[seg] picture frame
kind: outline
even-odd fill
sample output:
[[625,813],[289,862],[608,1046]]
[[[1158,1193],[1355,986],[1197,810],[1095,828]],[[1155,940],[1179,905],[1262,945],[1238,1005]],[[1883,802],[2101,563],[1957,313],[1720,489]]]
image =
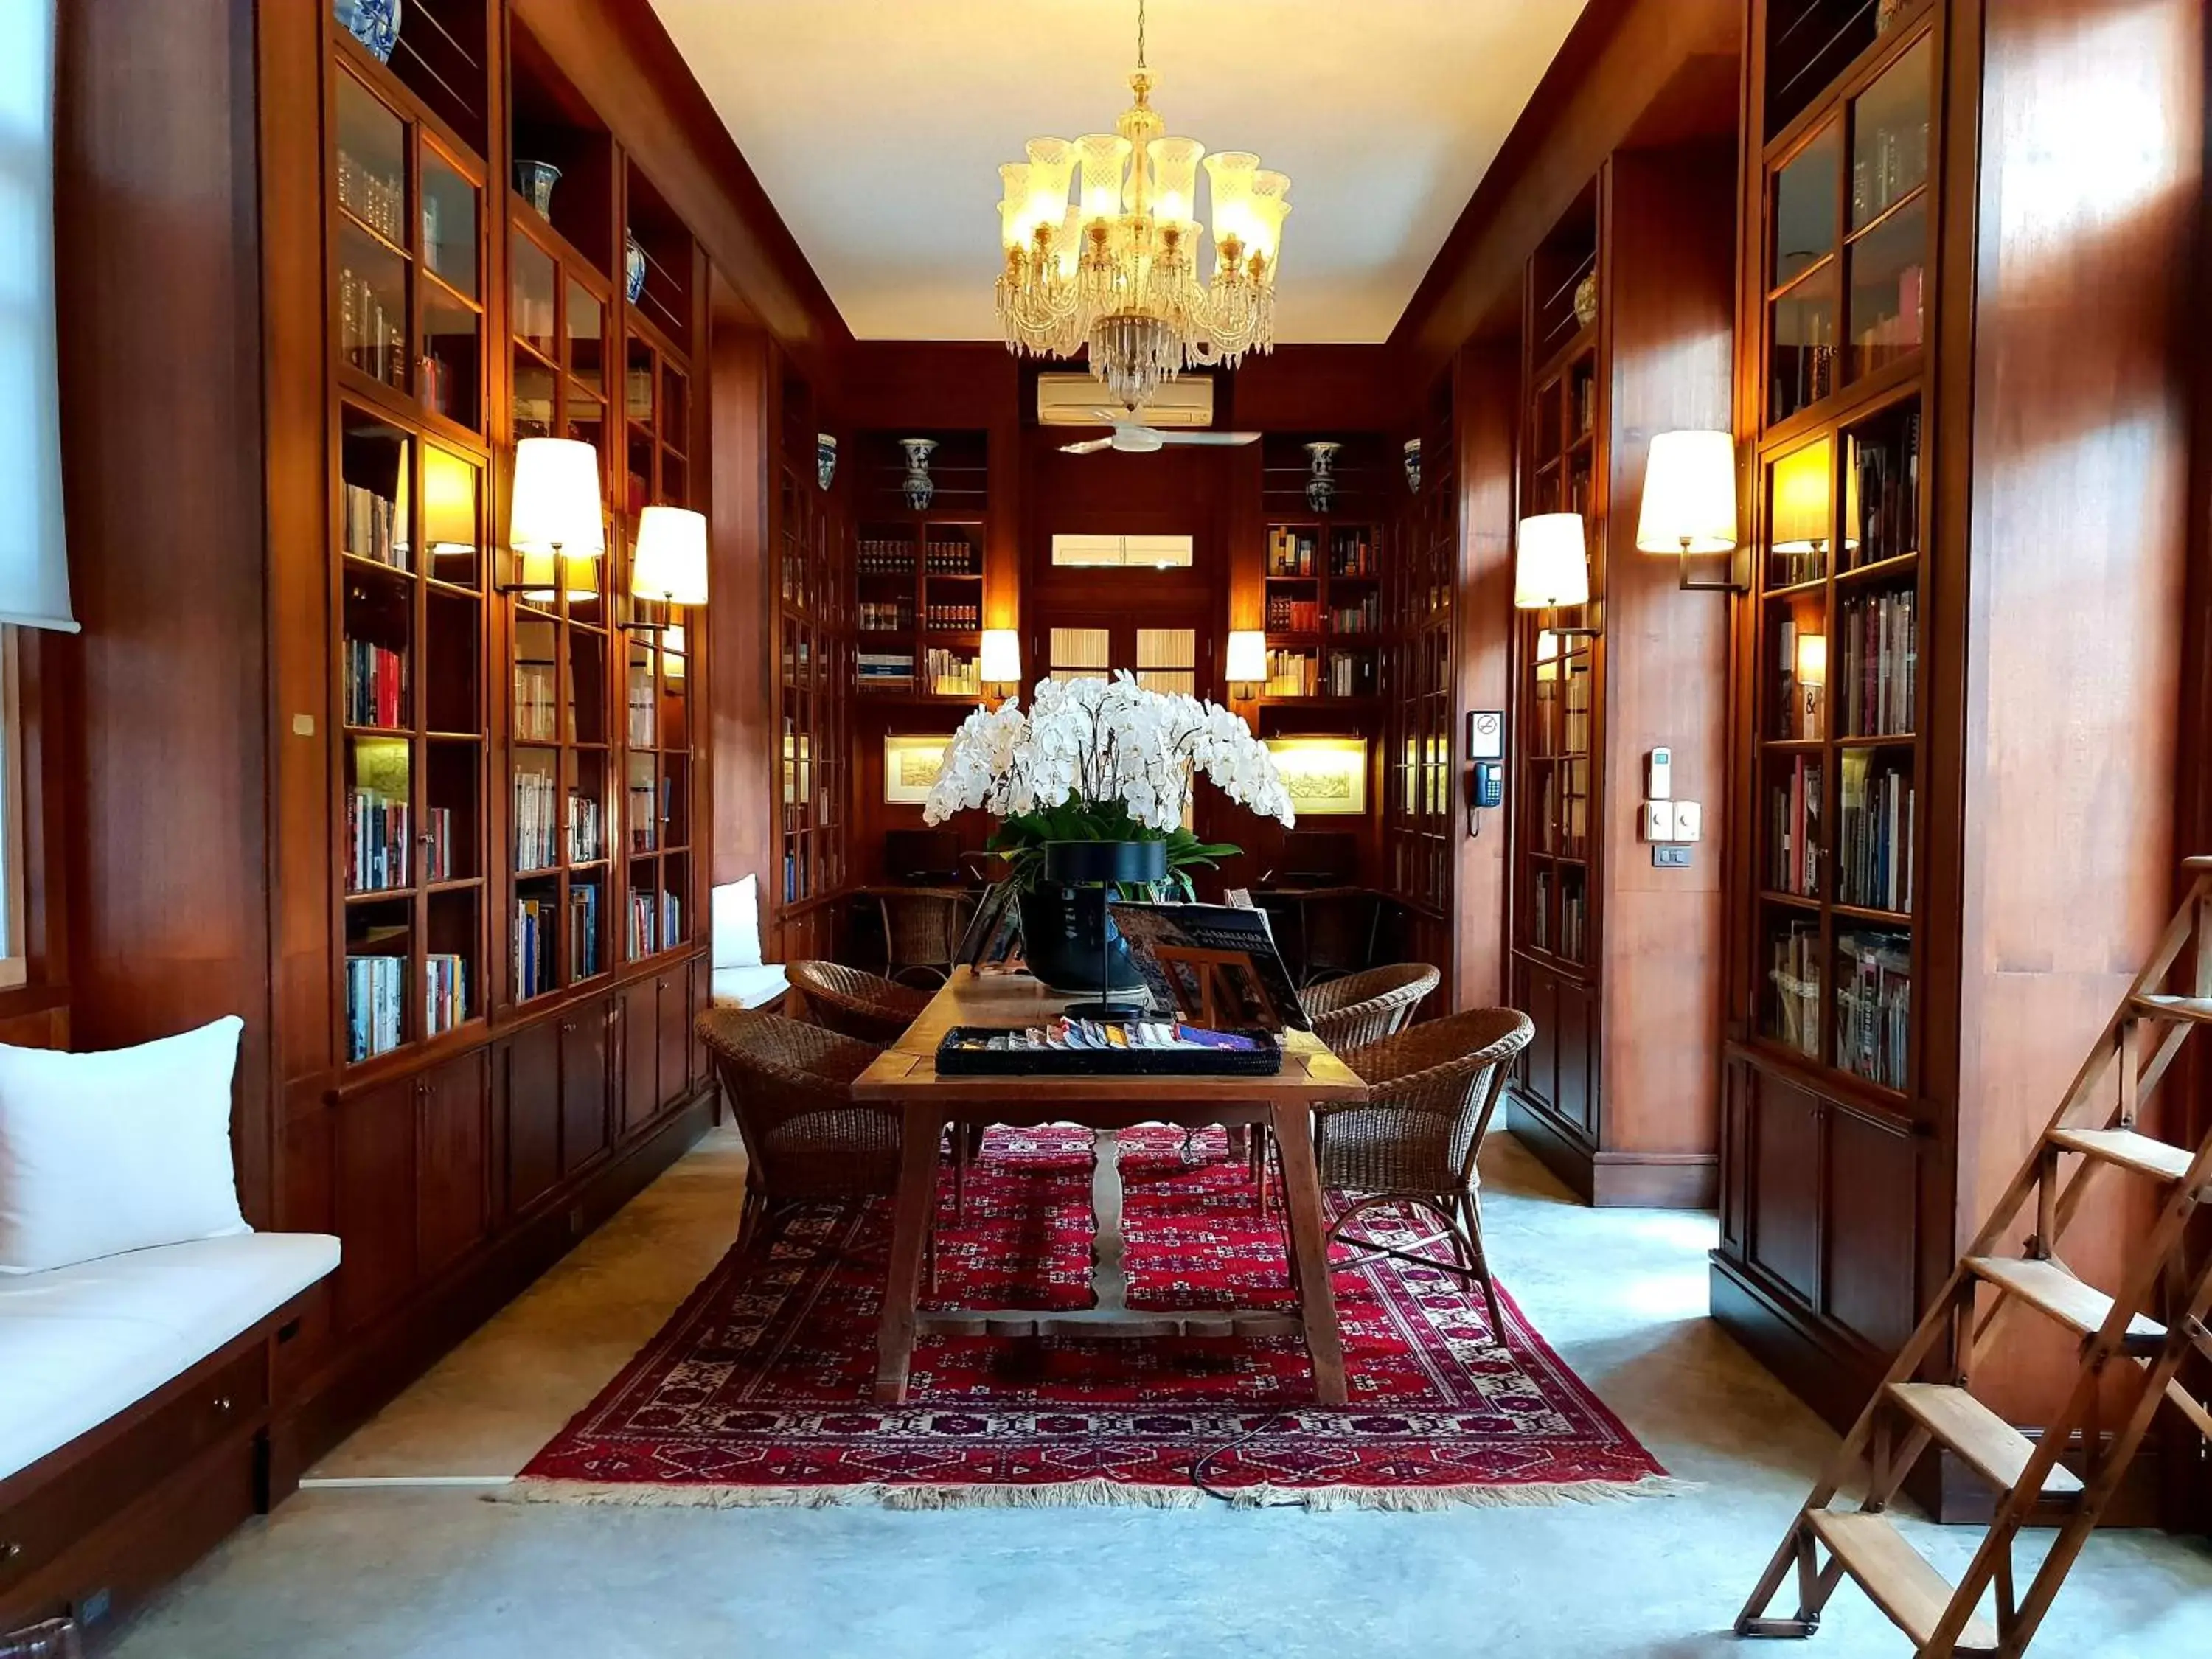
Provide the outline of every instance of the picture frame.
[[1352,736],[1272,737],[1264,740],[1283,775],[1299,818],[1364,815],[1368,808],[1369,745],[1366,738]]
[[886,734],[884,739],[884,803],[887,805],[925,805],[951,740],[950,734],[905,735]]

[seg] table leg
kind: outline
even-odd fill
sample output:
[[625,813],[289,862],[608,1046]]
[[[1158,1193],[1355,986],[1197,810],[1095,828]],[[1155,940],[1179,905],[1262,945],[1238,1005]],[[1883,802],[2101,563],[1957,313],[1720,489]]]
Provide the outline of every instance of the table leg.
[[1113,1129],[1094,1131],[1094,1170],[1091,1196],[1095,1223],[1091,1279],[1095,1307],[1102,1311],[1127,1312],[1127,1282],[1123,1217],[1124,1190],[1118,1168],[1118,1136]]
[[875,1398],[878,1404],[896,1405],[905,1401],[913,1344],[922,1261],[935,1202],[939,1148],[945,1120],[940,1110],[908,1105],[902,1127],[902,1159],[889,1266],[880,1317]]
[[1281,1195],[1288,1224],[1291,1259],[1297,1284],[1304,1334],[1313,1367],[1316,1400],[1323,1406],[1343,1406],[1346,1396],[1345,1364],[1328,1259],[1324,1215],[1307,1107],[1272,1107],[1273,1130],[1281,1163]]

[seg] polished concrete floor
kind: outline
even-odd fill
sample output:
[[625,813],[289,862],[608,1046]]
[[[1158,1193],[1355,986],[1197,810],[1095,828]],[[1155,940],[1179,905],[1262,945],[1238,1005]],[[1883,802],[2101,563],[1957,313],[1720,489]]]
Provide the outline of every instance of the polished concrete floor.
[[[493,1503],[485,1486],[516,1471],[650,1334],[728,1243],[741,1158],[726,1135],[712,1138],[313,1472],[317,1485],[239,1534],[175,1587],[120,1644],[120,1659],[435,1659],[947,1656],[964,1659],[1162,1659],[1216,1655],[1425,1656],[1478,1652],[1678,1659],[1743,1650],[1725,1632],[1834,1437],[1705,1318],[1710,1217],[1581,1209],[1509,1137],[1494,1137],[1483,1153],[1492,1260],[1535,1325],[1692,1492],[1621,1504],[1400,1514],[1304,1510],[610,1509]],[[2094,1537],[2035,1646],[2053,1659],[2166,1659],[2212,1652],[2212,1545],[2144,1533]],[[1905,1641],[1847,1585],[1806,1659],[1904,1655]],[[1911,1523],[1916,1540],[1955,1573],[1978,1534]]]

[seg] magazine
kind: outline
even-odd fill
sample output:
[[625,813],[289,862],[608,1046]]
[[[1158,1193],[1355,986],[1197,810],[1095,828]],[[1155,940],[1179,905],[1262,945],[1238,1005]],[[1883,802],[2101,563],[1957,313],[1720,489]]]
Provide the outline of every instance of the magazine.
[[1128,945],[1131,959],[1148,984],[1158,1008],[1176,1010],[1187,1021],[1201,1019],[1211,999],[1212,1026],[1307,1030],[1310,1026],[1263,911],[1224,905],[1114,902],[1112,919]]
[[986,889],[960,940],[954,959],[956,965],[967,965],[979,969],[1004,963],[1018,951],[1022,939],[1018,884],[1009,880],[993,884]]

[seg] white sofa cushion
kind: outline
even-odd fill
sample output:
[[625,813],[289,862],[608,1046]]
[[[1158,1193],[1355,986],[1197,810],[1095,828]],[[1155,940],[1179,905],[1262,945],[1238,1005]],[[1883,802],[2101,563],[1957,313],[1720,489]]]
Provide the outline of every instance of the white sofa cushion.
[[180,1035],[115,1051],[76,1054],[0,1045],[0,1274],[43,1271],[121,1252],[246,1231],[236,1191],[230,1133],[233,1077],[243,1021],[232,1015]]
[[789,987],[782,964],[757,964],[748,967],[716,968],[710,975],[713,1002],[718,1006],[735,1006],[756,1010],[781,1001]]
[[149,1249],[0,1281],[0,1479],[27,1467],[147,1396],[266,1317],[337,1267],[340,1242],[325,1234],[242,1234]]
[[710,936],[711,965],[714,969],[760,967],[763,962],[757,878],[749,874],[738,881],[714,887],[710,891]]

